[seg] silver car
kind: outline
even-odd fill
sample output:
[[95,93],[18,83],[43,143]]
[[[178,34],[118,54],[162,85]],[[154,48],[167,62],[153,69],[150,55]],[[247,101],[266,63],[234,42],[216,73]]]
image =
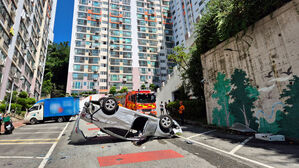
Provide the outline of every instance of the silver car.
[[79,127],[79,120],[82,119],[86,121],[94,124],[99,127],[101,131],[110,135],[124,140],[128,140],[138,142],[144,141],[150,138],[161,137],[172,137],[176,135],[174,134],[182,133],[182,130],[179,124],[168,115],[163,115],[159,118],[152,116],[144,114],[122,107],[118,106],[117,101],[112,97],[105,97],[96,101],[86,102],[76,121],[75,125],[70,137],[71,143],[81,143],[86,141],[86,137]]

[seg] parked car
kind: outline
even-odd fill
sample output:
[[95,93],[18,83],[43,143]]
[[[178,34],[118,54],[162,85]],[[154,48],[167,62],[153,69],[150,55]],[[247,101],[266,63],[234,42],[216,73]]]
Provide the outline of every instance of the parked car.
[[79,122],[81,118],[86,121],[94,124],[99,127],[101,131],[115,137],[125,140],[136,141],[136,142],[145,140],[151,137],[172,137],[176,134],[182,132],[180,125],[168,115],[163,115],[158,118],[153,116],[148,115],[122,107],[119,107],[117,101],[112,97],[104,97],[106,98],[101,98],[97,101],[86,102],[83,109],[80,113],[75,123],[73,130],[71,134],[70,139],[72,143],[78,143],[85,142],[86,138],[84,134],[79,127]]

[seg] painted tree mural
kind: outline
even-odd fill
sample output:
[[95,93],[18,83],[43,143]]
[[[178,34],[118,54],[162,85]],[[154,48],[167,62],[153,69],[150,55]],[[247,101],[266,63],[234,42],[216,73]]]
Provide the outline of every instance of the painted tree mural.
[[259,93],[257,89],[251,85],[248,78],[246,77],[247,75],[245,71],[239,69],[235,69],[234,73],[233,73],[231,81],[232,89],[230,93],[231,98],[233,101],[229,106],[231,112],[234,117],[234,122],[238,122],[246,125],[246,126],[256,130],[258,129],[257,117],[253,116],[254,102],[258,99]]
[[276,133],[280,132],[281,128],[279,123],[283,118],[283,112],[279,110],[275,112],[277,113],[276,114],[275,121],[272,123],[268,123],[268,122],[265,118],[261,117],[259,120],[259,127],[258,132],[267,133],[278,134]]
[[290,79],[290,85],[287,85],[287,89],[284,89],[282,94],[280,98],[282,99],[286,99],[285,101],[285,105],[284,109],[286,113],[283,115],[283,119],[279,122],[281,126],[281,133],[289,137],[293,137],[294,138],[299,139],[299,128],[298,124],[299,120],[299,77],[295,76],[294,77],[291,81]]
[[230,80],[225,78],[225,74],[218,72],[218,74],[216,80],[217,81],[214,85],[214,93],[212,96],[213,99],[218,99],[217,102],[220,106],[221,108],[219,109],[215,107],[213,110],[213,119],[212,123],[217,125],[220,126],[224,126],[229,127],[231,126],[233,122],[233,118],[231,114],[230,116],[229,103],[229,97],[228,93],[230,92],[231,88],[230,84]]

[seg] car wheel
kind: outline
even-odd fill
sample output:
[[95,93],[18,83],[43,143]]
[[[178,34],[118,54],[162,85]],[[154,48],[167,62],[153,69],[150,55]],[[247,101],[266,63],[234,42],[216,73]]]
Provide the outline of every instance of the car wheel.
[[36,118],[32,118],[30,121],[30,124],[33,125],[37,123],[37,119]]
[[103,107],[103,103],[106,98],[107,97],[103,97],[98,100],[98,101],[101,108]]
[[102,108],[103,112],[107,115],[112,115],[117,111],[119,107],[116,100],[114,98],[108,97],[110,98],[106,98],[103,102]]
[[164,130],[167,130],[172,127],[173,123],[173,122],[172,118],[168,115],[163,115],[160,117],[159,126],[160,124],[160,128],[162,128],[162,132]]
[[59,117],[57,120],[57,122],[58,122],[60,123],[64,121],[63,117]]

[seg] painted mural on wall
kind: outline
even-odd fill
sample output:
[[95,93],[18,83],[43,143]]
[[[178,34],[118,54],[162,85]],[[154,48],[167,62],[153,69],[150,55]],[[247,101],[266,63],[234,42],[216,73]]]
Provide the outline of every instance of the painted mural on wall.
[[260,110],[256,110],[255,103],[259,98],[260,92],[265,92],[275,87],[275,84],[267,88],[258,89],[250,84],[250,80],[247,76],[246,72],[240,69],[235,69],[234,73],[231,75],[231,79],[226,78],[225,74],[218,72],[217,78],[214,84],[214,93],[211,97],[218,102],[219,107],[214,107],[212,116],[213,118],[212,123],[218,126],[225,127],[231,127],[233,123],[240,123],[259,132],[266,133],[271,133],[275,134],[280,133],[293,138],[299,139],[299,77],[295,76],[289,76],[292,75],[287,73],[288,77],[275,79],[276,82],[289,80],[289,83],[280,96],[281,102],[277,102],[273,104],[271,113],[267,114]]

